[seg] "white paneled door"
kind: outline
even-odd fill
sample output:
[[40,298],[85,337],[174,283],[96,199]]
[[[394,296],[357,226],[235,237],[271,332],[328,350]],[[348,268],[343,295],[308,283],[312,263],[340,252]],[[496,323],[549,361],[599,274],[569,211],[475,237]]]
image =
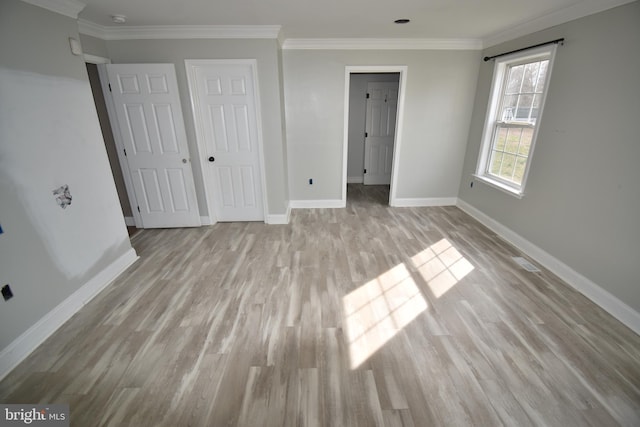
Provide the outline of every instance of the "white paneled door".
[[364,185],[375,185],[390,184],[393,158],[398,92],[399,86],[397,82],[388,82],[382,83],[368,82],[367,87],[365,153]]
[[256,89],[254,74],[255,62],[248,61],[186,60],[186,64],[197,132],[210,210],[214,212],[216,221],[264,221],[264,215],[262,166],[260,149]]
[[174,66],[173,64],[107,64],[107,71],[121,140],[123,144],[137,203],[133,208],[139,211],[143,228],[186,227],[201,225],[187,141]]

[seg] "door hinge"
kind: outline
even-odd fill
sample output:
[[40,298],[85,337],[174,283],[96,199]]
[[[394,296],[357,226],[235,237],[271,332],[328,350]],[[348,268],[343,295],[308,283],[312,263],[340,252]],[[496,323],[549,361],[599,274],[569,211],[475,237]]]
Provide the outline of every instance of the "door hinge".
[[370,94],[368,92],[366,95],[367,100],[368,99],[370,98]]
[[139,213],[141,212],[140,209],[139,205],[138,207],[137,205],[137,209]]
[[366,174],[367,173],[367,169],[364,169],[364,173]]
[[108,82],[109,91],[112,92],[111,84],[109,83]]
[[123,151],[124,151],[124,155],[127,156],[126,148],[124,148]]
[[368,132],[365,132],[365,138],[368,137]]

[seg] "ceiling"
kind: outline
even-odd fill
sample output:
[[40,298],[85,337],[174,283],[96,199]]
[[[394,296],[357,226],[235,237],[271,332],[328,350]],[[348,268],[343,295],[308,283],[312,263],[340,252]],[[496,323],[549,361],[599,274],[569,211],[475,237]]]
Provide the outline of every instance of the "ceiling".
[[[281,25],[280,39],[328,39],[361,38],[392,39],[396,38],[427,39],[463,39],[486,40],[523,28],[538,26],[534,31],[626,3],[631,0],[325,0],[319,1],[315,0],[81,0],[86,6],[79,15],[79,19],[110,28],[119,26],[214,25]],[[127,19],[124,25],[114,24],[110,17],[115,14],[125,15]],[[404,25],[393,24],[393,20],[406,17],[412,21]]]

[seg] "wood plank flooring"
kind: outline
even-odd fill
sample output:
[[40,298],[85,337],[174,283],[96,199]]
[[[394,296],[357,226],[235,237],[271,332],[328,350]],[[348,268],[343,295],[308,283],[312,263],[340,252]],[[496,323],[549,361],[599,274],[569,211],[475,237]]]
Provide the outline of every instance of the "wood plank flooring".
[[195,229],[146,230],[132,238],[141,259],[78,313],[0,383],[0,401],[7,403],[70,403],[72,426],[500,426],[640,426],[640,337],[546,271],[527,273],[510,258],[521,254],[456,207],[418,208],[388,208],[388,188],[349,185],[347,209],[294,209],[290,225],[279,226],[256,223],[230,223]]

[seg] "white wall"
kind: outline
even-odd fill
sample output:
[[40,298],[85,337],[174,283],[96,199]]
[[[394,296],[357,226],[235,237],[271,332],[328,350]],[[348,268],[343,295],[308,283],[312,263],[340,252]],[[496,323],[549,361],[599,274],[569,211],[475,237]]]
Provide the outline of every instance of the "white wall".
[[364,135],[366,123],[366,101],[367,83],[372,82],[399,82],[399,73],[352,73],[350,80],[349,93],[348,154],[347,176],[349,180],[362,182],[364,178],[364,144],[365,140]]
[[[8,347],[56,307],[123,257],[132,252],[110,169],[83,60],[71,54],[68,37],[78,38],[76,20],[15,0],[3,0],[0,5],[0,223],[5,232],[0,235],[0,284],[11,284],[15,296],[9,301],[0,301],[0,354],[4,357]],[[68,183],[73,199],[72,204],[63,211],[56,203],[51,190]]]
[[[284,50],[283,57],[290,193],[291,200],[340,200],[342,196],[345,66],[376,65],[408,65],[404,123],[399,123],[403,131],[396,192],[397,198],[414,199],[457,197],[480,58],[479,51],[356,51]],[[314,185],[308,185],[308,178],[314,178]]]
[[491,82],[493,62],[485,63],[481,66],[459,197],[464,201],[543,250],[640,313],[640,284],[638,272],[640,261],[640,189],[640,139],[639,135],[640,105],[640,2],[629,4],[577,20],[488,49],[485,53],[489,55],[563,37],[567,42],[558,49],[524,198],[519,200],[477,181],[470,187],[477,161]]
[[127,40],[106,42],[109,56],[113,63],[171,63],[175,64],[189,148],[191,156],[199,207],[201,215],[208,215],[196,139],[184,59],[256,59],[258,66],[258,85],[260,94],[267,194],[268,215],[282,215],[286,213],[289,202],[286,172],[286,146],[283,129],[282,103],[280,81],[280,66],[278,54],[278,42],[274,39],[200,39],[196,40]]

